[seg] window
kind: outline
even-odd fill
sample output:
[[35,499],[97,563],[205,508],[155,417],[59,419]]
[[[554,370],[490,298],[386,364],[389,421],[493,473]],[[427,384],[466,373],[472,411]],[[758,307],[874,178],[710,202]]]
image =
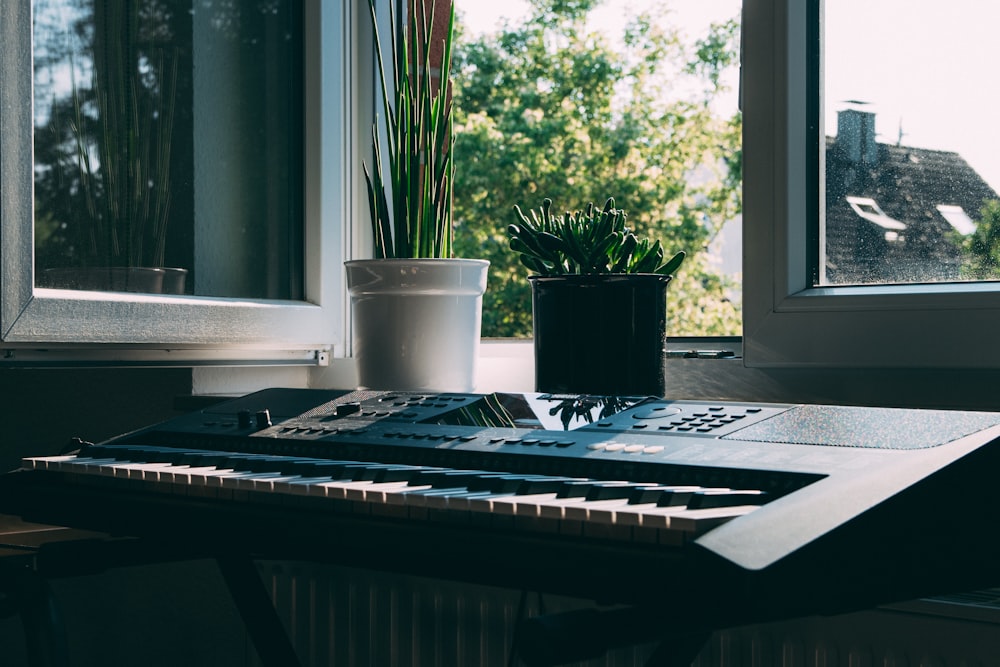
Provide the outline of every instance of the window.
[[[1000,285],[993,282],[959,282],[962,258],[951,264],[940,256],[924,263],[943,272],[931,282],[928,276],[887,263],[885,280],[838,279],[829,261],[835,241],[829,234],[829,206],[838,202],[856,221],[884,220],[879,211],[907,226],[906,230],[879,229],[883,245],[888,243],[884,231],[897,231],[909,247],[916,243],[914,224],[889,208],[883,197],[855,191],[830,194],[828,153],[834,150],[822,121],[830,87],[837,40],[864,54],[871,69],[882,68],[892,74],[883,81],[914,82],[921,104],[943,99],[950,115],[938,118],[939,123],[961,124],[961,108],[975,106],[979,89],[989,89],[985,79],[960,82],[970,96],[968,105],[956,104],[956,97],[928,84],[921,70],[910,77],[882,61],[912,36],[916,25],[939,36],[946,27],[942,11],[964,27],[994,23],[980,12],[994,9],[978,3],[960,3],[961,7],[905,3],[896,8],[910,30],[893,31],[891,22],[877,21],[881,41],[858,41],[857,35],[835,32],[836,21],[823,21],[823,11],[842,10],[845,3],[789,0],[745,0],[743,17],[744,203],[744,349],[747,365],[761,367],[914,368],[997,368],[1000,360],[994,333],[1000,323]],[[935,68],[954,73],[980,62],[995,65],[995,55],[988,50],[989,37],[978,38],[962,33],[966,51],[935,52],[935,58],[957,57],[952,65],[936,64]],[[857,128],[853,150],[842,154],[861,163],[877,156],[871,119],[860,115],[838,129]],[[988,151],[997,144],[996,130],[993,123],[975,128]],[[932,205],[930,223],[947,230],[950,224]],[[906,159],[920,161],[927,155],[915,150]],[[846,195],[873,200],[848,202]],[[854,31],[860,21],[843,23]],[[857,98],[838,97],[837,104]],[[936,204],[956,205],[956,201],[940,201]]]
[[739,333],[739,290],[740,122],[738,110],[739,0],[607,0],[591,3],[455,0],[461,30],[454,75],[457,176],[455,190],[456,252],[464,256],[490,259],[490,282],[484,300],[483,336],[522,337],[531,335],[531,298],[524,268],[508,247],[505,231],[517,205],[526,213],[540,208],[544,199],[551,199],[556,210],[581,210],[590,202],[600,208],[610,196],[628,215],[628,225],[662,242],[670,255],[682,248],[689,255],[669,286],[670,335],[734,335]]
[[963,235],[968,235],[973,233],[977,230],[977,225],[961,206],[941,204],[935,207],[938,211],[957,232]]
[[[353,82],[353,3],[243,3],[179,0],[19,0],[5,4],[0,19],[0,182],[4,183],[0,214],[3,276],[0,312],[0,337],[9,357],[54,344],[146,351],[162,361],[258,359],[266,362],[315,364],[331,352],[343,354],[345,298],[339,281],[352,218],[353,133],[357,117],[349,89]],[[145,210],[164,206],[163,191],[170,192],[166,253],[144,249],[131,260],[107,251],[110,236],[99,236],[100,256],[80,258],[85,244],[68,234],[71,227],[98,219],[109,224],[113,168],[121,155],[133,156],[124,172],[134,175],[137,186],[123,195]],[[176,266],[187,270],[185,287],[161,289],[114,283],[73,283],[49,270],[75,266],[120,267],[133,263]],[[130,148],[109,144],[128,124],[144,123],[156,139]],[[95,54],[107,52],[132,67],[122,76]],[[107,25],[130,25],[115,13],[137,17],[132,28],[119,28],[112,39]],[[173,169],[154,169],[169,147]],[[69,116],[53,140],[55,114]],[[117,99],[126,112],[117,119],[108,109]],[[60,185],[45,181],[66,164]],[[53,192],[78,199],[60,204]],[[144,229],[142,220],[131,217],[132,230]],[[134,166],[148,156],[154,167]],[[87,211],[87,196],[98,205]]]

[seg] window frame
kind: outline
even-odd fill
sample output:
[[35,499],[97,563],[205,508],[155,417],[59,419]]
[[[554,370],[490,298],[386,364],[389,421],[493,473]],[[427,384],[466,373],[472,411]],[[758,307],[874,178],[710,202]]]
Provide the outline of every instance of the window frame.
[[[210,361],[216,348],[223,363],[233,363],[233,349],[253,351],[244,356],[289,359],[288,350],[307,350],[316,364],[324,362],[328,353],[344,355],[347,306],[341,266],[350,243],[353,214],[354,103],[350,103],[356,57],[353,3],[328,3],[310,0],[305,5],[305,231],[305,300],[299,301],[110,293],[36,288],[34,282],[33,243],[32,63],[31,0],[13,0],[0,6],[0,233],[0,345],[9,359],[20,349],[37,349],[41,346],[107,348],[128,348],[133,355],[148,349],[154,358],[163,359],[163,350],[197,349],[202,362]],[[174,354],[183,364],[186,355]]]
[[[967,283],[858,287],[813,287],[822,238],[816,218],[823,209],[823,125],[820,34],[823,0],[745,0],[743,15],[742,101],[744,128],[744,365],[756,368],[857,368],[1000,369],[1000,346],[995,345],[995,332],[1000,326],[1000,283]],[[810,77],[810,63],[817,71]]]

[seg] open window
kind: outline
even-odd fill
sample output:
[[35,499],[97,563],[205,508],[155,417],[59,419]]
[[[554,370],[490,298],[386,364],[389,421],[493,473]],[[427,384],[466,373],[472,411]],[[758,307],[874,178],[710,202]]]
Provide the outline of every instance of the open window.
[[[856,123],[829,130],[830,106],[859,100],[837,86],[863,86],[869,73],[847,63],[848,57],[864,57],[869,68],[887,74],[879,86],[857,93],[890,96],[909,86],[933,89],[935,96],[949,99],[951,137],[958,147],[961,127],[976,120],[958,115],[975,108],[976,91],[957,80],[935,89],[918,63],[893,63],[909,38],[906,30],[888,30],[874,17],[852,22],[845,13],[872,10],[819,0],[745,0],[743,35],[744,184],[744,351],[747,365],[756,367],[919,368],[998,368],[1000,359],[994,336],[1000,324],[1000,283],[968,279],[964,269],[969,252],[938,205],[945,204],[975,212],[998,195],[983,176],[989,169],[976,170],[955,148],[923,147],[891,120],[891,130],[875,133],[875,115],[855,115]],[[943,15],[935,5],[906,5],[907,26],[933,25],[936,34],[990,22],[987,16],[967,16],[968,11],[996,11],[990,7]],[[974,62],[980,58],[964,51],[933,56],[957,58],[952,66],[936,68],[975,79]],[[859,242],[862,223],[877,232],[883,253],[877,257],[842,244]],[[870,260],[878,278],[860,279],[843,264]],[[879,26],[879,41],[873,43],[854,33],[861,23]],[[840,206],[853,230],[837,236],[833,206]],[[969,104],[958,104],[948,91],[968,96]],[[976,44],[975,39],[961,31],[963,44]],[[880,48],[857,49],[858,44],[880,43]],[[982,126],[980,143],[993,129]],[[841,143],[853,127],[853,143]],[[932,191],[950,187],[947,195]]]
[[351,232],[355,111],[353,3],[221,3],[186,0],[14,0],[0,14],[0,149],[2,261],[0,336],[7,358],[70,349],[72,355],[146,358],[171,363],[254,360],[263,362],[316,364],[344,351],[346,310],[341,267]]

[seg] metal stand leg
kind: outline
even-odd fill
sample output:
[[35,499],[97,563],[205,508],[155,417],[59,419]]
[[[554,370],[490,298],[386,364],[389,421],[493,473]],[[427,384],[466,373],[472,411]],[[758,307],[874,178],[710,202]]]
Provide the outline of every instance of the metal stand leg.
[[68,646],[63,622],[47,581],[31,569],[26,566],[3,570],[1,586],[8,594],[12,603],[12,610],[19,614],[23,628],[28,659],[30,667],[68,667],[70,663]]
[[265,667],[295,667],[301,664],[298,658],[270,598],[251,559],[244,556],[220,556],[215,559],[239,611],[260,659]]

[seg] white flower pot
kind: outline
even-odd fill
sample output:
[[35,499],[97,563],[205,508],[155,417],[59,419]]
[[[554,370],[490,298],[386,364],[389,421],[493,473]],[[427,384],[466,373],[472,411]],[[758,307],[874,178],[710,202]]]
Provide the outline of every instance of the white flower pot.
[[371,259],[345,262],[354,318],[353,352],[358,366],[360,388],[407,391],[471,392],[476,386],[476,366],[481,328],[482,296],[486,287],[488,261],[463,259]]

